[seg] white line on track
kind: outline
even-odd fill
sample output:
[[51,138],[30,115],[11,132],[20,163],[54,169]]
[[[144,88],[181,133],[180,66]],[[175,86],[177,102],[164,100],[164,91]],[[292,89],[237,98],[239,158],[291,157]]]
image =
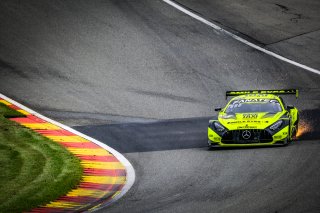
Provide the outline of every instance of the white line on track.
[[216,30],[221,31],[235,39],[251,47],[267,54],[281,60],[301,68],[314,73],[320,75],[320,71],[316,69],[307,66],[294,61],[280,55],[261,47],[246,40],[228,31],[209,21],[185,8],[179,4],[171,0],[161,0],[164,2],[170,5],[184,13],[201,22],[215,29]]
[[117,194],[114,198],[98,207],[93,209],[89,210],[90,212],[95,211],[104,207],[105,207],[121,198],[132,186],[135,180],[135,173],[134,169],[129,161],[120,153],[112,148],[101,142],[91,137],[79,132],[76,130],[72,129],[72,128],[58,122],[44,116],[21,104],[15,101],[0,93],[0,98],[4,99],[26,111],[37,116],[38,117],[44,120],[60,127],[71,132],[88,140],[98,145],[114,155],[125,167],[126,169],[126,183],[119,194]]

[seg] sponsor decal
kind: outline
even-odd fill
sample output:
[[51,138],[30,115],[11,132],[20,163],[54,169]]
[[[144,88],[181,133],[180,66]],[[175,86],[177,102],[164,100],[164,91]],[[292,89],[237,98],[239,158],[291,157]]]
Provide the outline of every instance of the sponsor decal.
[[237,127],[237,129],[255,129],[258,127],[256,126],[246,126],[248,125],[241,127]]
[[[261,123],[264,121],[254,120],[244,120],[242,121],[237,121],[227,122],[227,124],[234,124],[249,123]],[[265,123],[268,123],[266,120]]]
[[249,103],[278,103],[278,101],[274,99],[268,99],[258,98],[255,98],[251,99],[242,99],[234,100],[233,104]]
[[296,94],[296,95],[298,94],[298,90],[294,89],[284,89],[282,90],[256,90],[238,91],[228,91],[226,92],[226,96],[234,96],[250,94]]

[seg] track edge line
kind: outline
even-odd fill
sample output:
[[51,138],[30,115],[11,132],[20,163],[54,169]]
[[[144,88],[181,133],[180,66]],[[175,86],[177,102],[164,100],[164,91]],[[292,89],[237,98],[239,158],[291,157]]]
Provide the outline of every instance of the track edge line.
[[319,70],[297,62],[285,57],[266,49],[255,44],[241,37],[230,32],[217,25],[195,13],[189,10],[182,5],[178,3],[173,0],[161,0],[164,2],[173,7],[195,19],[209,26],[214,29],[222,32],[228,35],[236,40],[264,53],[278,59],[293,65],[301,68],[310,72],[320,75],[320,70]]

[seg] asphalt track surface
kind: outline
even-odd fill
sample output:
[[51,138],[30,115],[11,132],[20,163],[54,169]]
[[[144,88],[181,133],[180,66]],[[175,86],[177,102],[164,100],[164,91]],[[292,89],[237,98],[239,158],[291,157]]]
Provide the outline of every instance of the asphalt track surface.
[[[136,171],[136,182],[131,190],[119,201],[101,212],[320,212],[320,148],[318,131],[320,98],[320,76],[295,67],[259,52],[207,27],[160,1],[21,1],[8,1],[0,1],[0,62],[1,77],[0,92],[21,102],[47,116],[66,123],[122,152],[133,165]],[[214,114],[213,107],[225,104],[224,91],[230,89],[273,89],[277,88],[299,88],[301,97],[296,104],[302,111],[305,133],[293,144],[286,147],[247,149],[227,149],[208,151],[206,147],[206,128],[208,118]]]

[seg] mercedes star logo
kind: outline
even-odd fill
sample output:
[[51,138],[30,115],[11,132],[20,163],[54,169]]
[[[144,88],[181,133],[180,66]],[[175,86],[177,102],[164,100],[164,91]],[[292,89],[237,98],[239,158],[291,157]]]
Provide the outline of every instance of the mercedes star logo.
[[248,130],[244,130],[242,133],[242,137],[247,140],[248,139],[251,137],[251,132]]

